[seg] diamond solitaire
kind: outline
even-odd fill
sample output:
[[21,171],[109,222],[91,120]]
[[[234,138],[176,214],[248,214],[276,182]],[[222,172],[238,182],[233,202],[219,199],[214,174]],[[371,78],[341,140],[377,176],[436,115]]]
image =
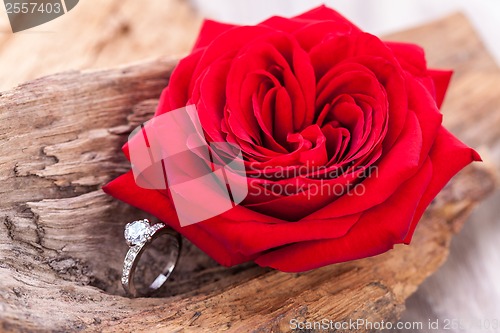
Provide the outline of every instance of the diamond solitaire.
[[124,235],[126,240],[129,245],[136,245],[145,242],[150,236],[150,225],[149,220],[145,219],[131,222],[127,224],[125,228]]

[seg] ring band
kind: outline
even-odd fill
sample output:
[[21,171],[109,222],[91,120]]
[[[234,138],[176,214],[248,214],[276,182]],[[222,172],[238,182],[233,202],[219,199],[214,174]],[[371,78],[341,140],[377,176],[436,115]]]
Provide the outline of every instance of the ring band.
[[[145,219],[131,222],[126,225],[124,235],[129,248],[124,261],[122,278],[121,281],[127,295],[131,297],[146,296],[156,291],[162,287],[176,266],[180,254],[181,246],[181,238],[179,234],[171,228],[162,223],[151,225],[149,220]],[[164,235],[168,236],[168,260],[161,272],[149,286],[147,291],[143,294],[139,294],[135,287],[134,280],[134,276],[137,265],[147,245],[159,237]]]

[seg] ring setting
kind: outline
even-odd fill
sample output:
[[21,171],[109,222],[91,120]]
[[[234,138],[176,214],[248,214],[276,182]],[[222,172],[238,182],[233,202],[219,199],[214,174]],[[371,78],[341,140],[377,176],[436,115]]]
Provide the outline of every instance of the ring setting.
[[166,234],[169,237],[168,260],[162,271],[150,285],[147,292],[140,295],[145,296],[161,288],[172,272],[176,265],[180,253],[181,241],[180,235],[172,229],[161,222],[152,225],[147,218],[128,223],[125,227],[124,234],[126,242],[129,248],[124,260],[122,277],[121,282],[127,294],[132,297],[140,296],[136,289],[133,280],[136,266],[143,252],[148,244],[158,237]]
[[155,232],[166,226],[162,223],[158,223],[154,225],[150,225],[149,219],[142,219],[144,220],[139,220],[128,223],[125,227],[124,236],[128,246],[133,246],[138,245],[146,242],[151,241],[151,238]]

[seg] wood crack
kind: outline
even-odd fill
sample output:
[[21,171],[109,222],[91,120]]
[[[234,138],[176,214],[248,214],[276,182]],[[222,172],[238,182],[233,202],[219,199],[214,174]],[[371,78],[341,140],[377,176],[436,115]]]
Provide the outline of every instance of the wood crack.
[[5,216],[4,219],[4,224],[6,228],[7,232],[7,235],[9,239],[14,240],[15,228],[15,226],[12,220],[7,216]]

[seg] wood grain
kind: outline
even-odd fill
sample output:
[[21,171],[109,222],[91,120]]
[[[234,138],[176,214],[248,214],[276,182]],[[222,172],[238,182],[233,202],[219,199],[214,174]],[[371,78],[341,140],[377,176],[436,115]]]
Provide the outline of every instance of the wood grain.
[[[104,71],[61,73],[24,84],[0,95],[0,237],[0,328],[4,331],[64,331],[93,330],[97,331],[270,332],[288,332],[290,319],[319,320],[325,318],[336,321],[361,318],[370,321],[396,321],[404,308],[404,302],[424,280],[445,261],[452,236],[461,226],[473,207],[496,187],[491,170],[477,163],[463,171],[445,188],[426,213],[410,246],[399,246],[384,255],[323,268],[300,274],[287,274],[247,264],[228,269],[219,266],[192,245],[187,244],[167,291],[158,298],[129,299],[124,297],[119,285],[121,263],[126,250],[121,231],[125,222],[145,215],[105,195],[100,189],[101,185],[129,168],[119,149],[133,128],[151,116],[161,89],[166,85],[175,62],[163,59]],[[430,58],[448,54],[451,58],[442,58],[444,67],[462,66],[460,86],[465,92],[473,89],[475,68],[470,69],[466,63],[473,60],[452,57],[459,52],[481,56],[486,50],[476,44],[477,38],[462,16],[457,15],[416,30],[398,35],[402,40],[425,39],[441,51],[429,51]],[[473,104],[475,95],[454,95],[456,105]],[[494,130],[487,126],[485,133]]]

